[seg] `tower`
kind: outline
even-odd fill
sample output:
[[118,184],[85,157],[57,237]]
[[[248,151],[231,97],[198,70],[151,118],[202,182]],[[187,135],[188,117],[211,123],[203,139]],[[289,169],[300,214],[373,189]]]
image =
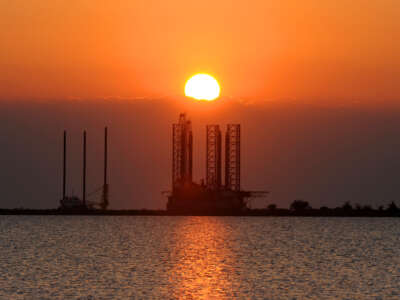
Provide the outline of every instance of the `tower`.
[[86,130],[84,130],[83,135],[83,166],[82,191],[82,203],[85,208],[86,206]]
[[67,134],[66,130],[64,130],[63,137],[63,193],[62,200],[65,200],[66,196],[66,152],[67,148],[66,142],[67,144]]
[[230,190],[236,191],[240,191],[240,124],[228,124],[226,133],[225,142],[225,187]]
[[108,129],[109,128],[105,127],[104,132],[104,167],[103,182],[102,199],[100,205],[101,209],[105,210],[108,206],[109,202],[109,187],[107,178],[108,164]]
[[191,125],[191,121],[186,119],[186,114],[180,114],[179,118],[179,122],[173,125],[173,149],[172,153],[173,157],[172,176],[172,184],[174,189],[178,186],[192,181],[192,165],[193,145],[193,141]]
[[206,184],[209,189],[217,189],[221,187],[221,133],[219,125],[206,125],[206,137],[207,141],[206,150]]

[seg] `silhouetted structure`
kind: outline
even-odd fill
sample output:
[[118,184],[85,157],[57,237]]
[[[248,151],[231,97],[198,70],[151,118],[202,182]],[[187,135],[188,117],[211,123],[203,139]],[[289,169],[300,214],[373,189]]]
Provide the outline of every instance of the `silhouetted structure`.
[[108,172],[107,167],[108,169],[108,129],[109,128],[105,127],[104,132],[104,170],[103,185],[102,200],[100,204],[101,209],[106,210],[109,204],[108,193],[109,192],[108,187],[108,183],[107,178]]
[[83,133],[83,174],[82,178],[83,190],[83,195],[82,200],[77,197],[73,195],[68,197],[66,194],[66,161],[67,153],[66,155],[67,145],[67,134],[64,129],[63,142],[63,195],[60,201],[60,209],[67,210],[86,210],[87,208],[85,201],[86,201],[85,197],[86,193],[86,132]]
[[107,178],[107,172],[108,140],[107,142],[108,135],[106,126],[104,136],[104,180],[102,188],[102,195],[101,202],[87,201],[86,185],[87,155],[86,131],[83,132],[83,155],[82,178],[82,198],[80,199],[76,196],[66,196],[66,156],[67,143],[66,139],[67,135],[66,131],[64,131],[63,142],[64,145],[63,150],[63,195],[60,201],[60,209],[64,210],[75,211],[85,211],[89,209],[94,209],[95,206],[99,207],[103,210],[107,209],[109,203],[108,192],[109,192]]
[[86,206],[86,131],[84,131],[83,134],[83,180],[82,197],[82,203],[85,208]]
[[218,125],[207,125],[206,128],[207,143],[206,156],[206,184],[209,189],[221,189],[221,154],[222,150],[221,139],[221,132]]
[[62,199],[65,199],[66,195],[66,142],[67,134],[65,130],[64,129],[63,142],[63,192]]
[[240,124],[228,124],[226,133],[225,156],[225,187],[230,190],[236,191],[240,191]]
[[173,187],[177,187],[192,181],[192,155],[193,151],[191,123],[190,120],[186,120],[186,114],[180,114],[178,123],[173,125],[173,157],[172,161],[173,165],[172,177]]
[[240,187],[240,124],[229,124],[227,128],[225,143],[225,185],[222,187],[221,180],[222,176],[221,172],[222,158],[221,132],[218,125],[206,125],[207,140],[206,151],[206,183],[198,184],[192,181],[192,153],[193,137],[191,129],[191,122],[187,120],[185,114],[180,114],[178,124],[173,124],[172,137],[173,150],[172,173],[172,190],[168,197],[167,210],[174,213],[191,214],[219,214],[234,213],[239,214],[248,209],[247,204],[247,199],[254,197],[264,197],[268,192],[256,192],[242,191]]

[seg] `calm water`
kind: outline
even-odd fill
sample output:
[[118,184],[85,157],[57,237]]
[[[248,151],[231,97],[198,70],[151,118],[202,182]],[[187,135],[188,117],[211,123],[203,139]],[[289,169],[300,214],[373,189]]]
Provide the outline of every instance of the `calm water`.
[[0,216],[0,299],[177,299],[334,299],[400,299],[400,219],[342,218],[269,218],[229,217],[114,217],[52,216]]

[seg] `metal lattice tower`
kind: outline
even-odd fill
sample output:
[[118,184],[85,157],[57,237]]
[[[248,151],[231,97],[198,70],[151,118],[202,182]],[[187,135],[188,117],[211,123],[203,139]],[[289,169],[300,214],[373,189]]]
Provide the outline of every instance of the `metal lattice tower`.
[[191,126],[191,121],[186,119],[186,114],[180,114],[179,123],[173,125],[173,149],[172,153],[173,157],[172,176],[172,180],[173,188],[181,184],[192,181],[192,157],[193,149],[192,151],[193,140]]
[[240,124],[228,124],[227,127],[225,145],[225,187],[230,190],[239,191],[240,189]]
[[207,125],[206,128],[207,148],[206,149],[206,184],[208,188],[212,189],[216,189],[220,188],[221,184],[221,133],[219,125]]

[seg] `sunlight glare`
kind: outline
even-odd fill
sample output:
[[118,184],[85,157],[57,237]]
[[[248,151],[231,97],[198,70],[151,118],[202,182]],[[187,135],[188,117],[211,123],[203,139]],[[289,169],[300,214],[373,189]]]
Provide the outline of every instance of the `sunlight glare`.
[[185,88],[185,96],[193,98],[199,100],[203,100],[210,101],[214,100],[218,98],[220,94],[220,88],[219,84],[216,79],[211,76],[207,74],[196,74],[189,79],[186,83]]

